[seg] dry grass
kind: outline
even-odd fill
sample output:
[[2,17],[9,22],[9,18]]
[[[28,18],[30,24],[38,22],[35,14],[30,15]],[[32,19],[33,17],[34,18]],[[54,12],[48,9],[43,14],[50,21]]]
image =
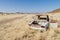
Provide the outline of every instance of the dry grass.
[[[28,24],[32,17],[32,16],[35,16],[31,14],[29,15],[29,14],[20,14],[18,15],[17,13],[16,15],[5,15],[3,16],[2,15],[0,16],[0,22],[5,20],[6,21],[6,20],[10,20],[9,22],[6,22],[2,24],[0,23],[0,40],[60,40],[60,28],[56,28],[56,29],[51,29],[47,31],[42,33],[39,30],[33,30],[29,28],[29,25]],[[22,17],[22,18],[19,18],[14,20],[10,20],[10,19],[14,19],[15,17]],[[60,19],[58,17],[57,18],[59,21]],[[50,17],[52,14],[49,14]],[[58,15],[56,15],[57,17]],[[56,19],[56,17],[54,17]],[[25,16],[23,17],[23,16]]]

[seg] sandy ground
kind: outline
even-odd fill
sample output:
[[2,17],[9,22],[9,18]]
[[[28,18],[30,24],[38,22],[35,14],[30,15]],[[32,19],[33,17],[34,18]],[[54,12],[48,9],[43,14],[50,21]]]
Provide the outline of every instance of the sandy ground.
[[[56,29],[51,29],[47,31],[42,33],[39,30],[33,30],[29,28],[30,26],[28,24],[32,17],[32,16],[34,16],[34,14],[14,14],[14,15],[0,15],[0,40],[60,40],[60,28],[56,28]],[[57,20],[60,20],[59,17],[60,17],[60,15],[54,14],[54,16],[53,16],[53,14],[49,14],[49,16],[51,17],[52,20],[52,17],[51,16],[53,16],[53,19],[57,19]],[[56,16],[54,17],[54,16]],[[59,22],[60,22],[60,21]]]

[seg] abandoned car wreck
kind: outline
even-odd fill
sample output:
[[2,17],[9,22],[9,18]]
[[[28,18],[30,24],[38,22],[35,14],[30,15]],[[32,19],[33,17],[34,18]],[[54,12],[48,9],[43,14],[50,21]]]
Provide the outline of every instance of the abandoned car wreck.
[[33,21],[30,21],[29,25],[31,29],[40,30],[45,31],[49,29],[50,27],[51,25],[51,28],[54,24],[56,28],[58,25],[58,23],[56,22],[54,22],[50,20],[48,15],[34,15],[38,18],[31,20]]

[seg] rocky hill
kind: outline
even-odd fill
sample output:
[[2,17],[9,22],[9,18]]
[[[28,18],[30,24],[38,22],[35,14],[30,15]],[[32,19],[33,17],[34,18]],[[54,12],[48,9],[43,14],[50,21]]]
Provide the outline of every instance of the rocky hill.
[[56,9],[48,13],[60,13],[60,8]]

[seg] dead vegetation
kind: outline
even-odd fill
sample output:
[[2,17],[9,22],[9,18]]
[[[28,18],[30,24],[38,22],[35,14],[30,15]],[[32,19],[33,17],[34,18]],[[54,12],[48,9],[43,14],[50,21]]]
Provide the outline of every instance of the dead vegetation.
[[[18,14],[14,15],[10,15],[2,16],[1,14],[0,18],[0,22],[1,22],[2,21],[8,20],[14,18],[19,17],[23,18],[16,19],[12,21],[12,19],[9,23],[9,21],[4,23],[5,24],[2,24],[0,23],[0,35],[0,40],[60,40],[60,27],[56,28],[57,29],[52,29],[52,28],[47,31],[46,31],[42,33],[38,30],[34,30],[30,29],[28,24],[29,22],[30,19],[31,21],[31,17],[35,15],[33,14],[34,15],[30,14],[31,15],[25,14]],[[59,23],[60,23],[60,19],[57,17],[58,21],[59,19]],[[51,13],[51,15],[49,14],[51,17],[52,15]],[[56,20],[56,17],[54,17],[55,18]],[[56,16],[58,16],[57,14]],[[23,17],[22,17],[22,16],[25,16]],[[60,24],[59,24],[59,25],[60,25]]]

